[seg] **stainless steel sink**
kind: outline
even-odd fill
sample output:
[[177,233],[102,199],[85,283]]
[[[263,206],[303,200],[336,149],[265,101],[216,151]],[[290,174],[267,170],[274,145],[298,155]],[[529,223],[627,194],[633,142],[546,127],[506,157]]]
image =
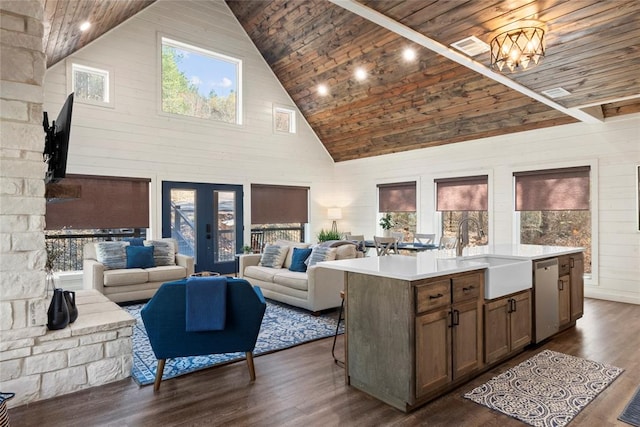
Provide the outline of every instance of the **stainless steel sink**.
[[485,299],[493,299],[513,293],[532,288],[532,261],[493,255],[478,255],[476,256],[467,256],[459,258],[465,261],[487,264],[485,272]]

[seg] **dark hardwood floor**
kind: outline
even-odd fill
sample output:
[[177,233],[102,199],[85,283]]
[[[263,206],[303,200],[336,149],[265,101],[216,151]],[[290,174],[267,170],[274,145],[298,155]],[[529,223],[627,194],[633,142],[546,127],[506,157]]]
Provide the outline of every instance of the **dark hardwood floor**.
[[616,419],[640,383],[640,305],[586,299],[584,316],[575,326],[536,348],[532,348],[453,391],[409,414],[405,414],[353,388],[344,385],[344,370],[333,363],[331,355],[332,339],[325,339],[279,352],[255,358],[257,378],[256,383],[250,383],[248,371],[244,362],[213,368],[163,382],[159,393],[154,395],[152,386],[139,387],[131,379],[11,409],[9,413],[12,426],[198,426],[223,425],[246,426],[372,426],[383,425],[408,426],[522,426],[519,421],[476,404],[462,397],[464,393],[543,349],[549,349],[614,365],[626,370],[580,413],[571,424],[577,426],[627,426]]

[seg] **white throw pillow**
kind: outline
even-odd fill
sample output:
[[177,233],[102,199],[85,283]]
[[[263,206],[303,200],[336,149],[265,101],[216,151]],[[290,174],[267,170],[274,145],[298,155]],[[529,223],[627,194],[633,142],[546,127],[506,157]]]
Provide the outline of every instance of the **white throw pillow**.
[[288,246],[280,246],[276,245],[268,244],[265,248],[260,260],[259,265],[264,267],[277,268],[281,268],[287,255],[289,248]]
[[305,262],[309,268],[319,262],[335,260],[336,256],[336,248],[333,248],[318,246],[313,247],[312,252]]
[[99,242],[95,244],[96,256],[97,261],[104,265],[105,270],[120,269],[125,269],[127,262],[125,247],[129,245],[129,242],[119,241],[111,241],[107,242]]
[[175,258],[175,246],[173,240],[169,239],[163,239],[159,240],[146,240],[143,242],[144,246],[154,246],[154,256],[155,266],[171,266],[176,265]]

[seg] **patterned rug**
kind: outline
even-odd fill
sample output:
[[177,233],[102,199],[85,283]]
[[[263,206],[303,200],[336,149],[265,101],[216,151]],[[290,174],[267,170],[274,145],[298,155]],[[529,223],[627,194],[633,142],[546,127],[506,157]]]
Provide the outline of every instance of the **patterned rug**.
[[628,424],[638,427],[640,427],[640,387],[639,387],[621,414],[618,419]]
[[[318,316],[314,316],[307,311],[267,299],[267,306],[263,321],[254,352],[255,356],[270,353],[334,335],[338,316],[337,310]],[[157,361],[150,345],[146,331],[140,315],[140,311],[144,304],[136,304],[122,307],[136,319],[133,334],[133,359],[132,376],[139,385],[145,385],[152,384],[155,378]],[[167,359],[163,375],[163,380],[172,378],[216,365],[229,363],[245,359],[244,352]],[[341,323],[339,333],[343,333],[343,324]]]
[[548,350],[545,350],[494,378],[463,396],[468,399],[513,417],[533,426],[565,426],[593,399],[624,371],[620,368]]

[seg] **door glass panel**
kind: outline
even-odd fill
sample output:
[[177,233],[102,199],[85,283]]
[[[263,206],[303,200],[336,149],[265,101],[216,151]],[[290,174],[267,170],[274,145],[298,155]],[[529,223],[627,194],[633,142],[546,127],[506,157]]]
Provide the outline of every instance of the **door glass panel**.
[[216,262],[229,261],[235,261],[236,247],[236,218],[237,220],[235,193],[234,191],[222,191],[214,190],[214,212],[217,213],[217,233]]
[[170,210],[171,226],[171,237],[177,240],[179,247],[179,253],[191,256],[196,257],[196,235],[197,237],[195,207],[196,209],[196,190],[186,189],[171,189],[171,206]]

